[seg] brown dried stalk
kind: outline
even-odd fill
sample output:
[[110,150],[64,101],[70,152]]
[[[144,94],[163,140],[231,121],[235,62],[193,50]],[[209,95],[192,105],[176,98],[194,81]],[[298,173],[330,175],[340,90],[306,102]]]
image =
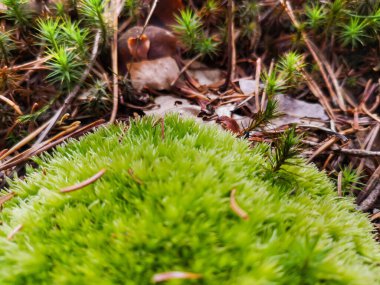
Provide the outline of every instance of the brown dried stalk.
[[236,189],[234,189],[231,191],[230,198],[230,205],[232,210],[240,217],[245,220],[247,220],[249,219],[249,215],[237,204],[235,196],[236,192]]
[[62,189],[59,191],[62,193],[67,193],[75,191],[83,188],[94,182],[100,178],[105,174],[106,170],[107,169],[101,169],[100,171],[91,177],[86,180],[75,185],[70,186]]
[[16,233],[17,234],[23,227],[23,225],[21,224],[17,226],[8,234],[7,239],[8,240],[12,240]]
[[16,194],[14,192],[10,192],[12,193],[9,193],[5,195],[0,197],[0,206],[1,206],[6,202],[13,198]]
[[176,279],[189,279],[193,280],[202,278],[203,277],[199,274],[188,272],[172,271],[174,272],[166,272],[155,274],[152,278],[152,282],[157,283],[171,280]]

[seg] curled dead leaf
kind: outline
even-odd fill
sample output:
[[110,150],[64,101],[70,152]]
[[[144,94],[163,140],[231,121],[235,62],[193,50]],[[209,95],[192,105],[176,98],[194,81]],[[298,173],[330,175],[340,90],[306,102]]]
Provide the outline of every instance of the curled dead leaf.
[[217,123],[221,124],[221,125],[223,128],[232,132],[235,134],[240,134],[241,131],[239,126],[237,122],[234,119],[227,116],[222,116],[217,119]]

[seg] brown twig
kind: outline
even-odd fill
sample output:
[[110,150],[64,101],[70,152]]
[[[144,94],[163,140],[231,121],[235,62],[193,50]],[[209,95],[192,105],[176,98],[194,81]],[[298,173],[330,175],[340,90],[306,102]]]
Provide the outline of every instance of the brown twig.
[[94,182],[100,178],[105,174],[106,170],[107,169],[101,169],[100,171],[91,177],[84,181],[72,186],[66,187],[60,190],[61,193],[67,193],[75,191],[83,188]]
[[230,206],[233,211],[240,217],[245,220],[247,220],[249,219],[249,215],[237,204],[235,196],[236,193],[236,189],[234,189],[231,191],[230,198]]
[[0,100],[1,100],[7,104],[14,109],[17,114],[21,116],[22,114],[23,116],[23,114],[20,108],[16,103],[2,95],[0,95]]
[[155,283],[157,283],[171,280],[176,279],[189,279],[193,280],[202,278],[202,275],[194,273],[188,272],[172,271],[174,272],[167,272],[159,273],[155,274],[152,278],[152,282]]
[[141,185],[143,184],[143,181],[135,175],[135,174],[132,168],[129,168],[128,171],[128,173],[134,181]]
[[233,12],[234,8],[234,4],[233,0],[228,0],[227,5],[227,10],[228,32],[228,62],[227,73],[225,82],[222,87],[221,85],[221,90],[226,90],[229,86],[234,76],[234,71],[236,60],[235,40],[234,37],[234,17]]
[[0,207],[6,202],[12,199],[16,194],[14,192],[10,192],[12,193],[9,193],[5,195],[0,197]]
[[366,198],[360,203],[358,209],[362,211],[368,211],[375,203],[379,197],[380,195],[380,166],[377,167],[377,168],[370,178],[365,189],[364,190],[365,195],[366,193]]
[[261,70],[261,58],[258,58],[256,62],[256,66],[255,81],[256,82],[255,89],[255,96],[256,112],[260,112],[261,108],[260,107],[259,90]]
[[17,226],[8,234],[7,239],[8,240],[12,240],[17,233],[23,228],[23,225],[21,224]]
[[202,55],[200,52],[199,54],[198,54],[193,58],[187,62],[185,66],[181,69],[179,73],[176,77],[171,83],[170,86],[172,86],[177,82],[180,77],[194,62],[199,59]]
[[114,4],[113,19],[113,25],[114,31],[113,40],[111,46],[112,65],[113,77],[113,106],[110,121],[111,124],[114,123],[117,115],[118,105],[119,88],[118,81],[118,18],[119,14],[117,12],[117,7],[120,6],[116,4],[119,2],[115,0],[113,3]]

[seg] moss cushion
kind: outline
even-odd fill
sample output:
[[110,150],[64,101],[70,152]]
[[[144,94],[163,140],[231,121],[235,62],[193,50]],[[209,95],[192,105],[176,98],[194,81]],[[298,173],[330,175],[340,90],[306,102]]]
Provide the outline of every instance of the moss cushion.
[[[13,181],[9,190],[18,194],[11,200],[6,202],[0,216],[2,223],[0,230],[0,284],[150,284],[155,274],[175,271],[196,273],[197,279],[165,280],[169,284],[345,284],[380,284],[380,251],[371,233],[372,228],[364,214],[356,212],[351,201],[337,197],[329,179],[314,167],[303,163],[284,167],[285,179],[269,174],[268,145],[262,144],[250,149],[248,143],[214,127],[201,126],[191,120],[184,120],[169,115],[165,120],[164,140],[159,126],[153,126],[154,119],[146,118],[133,123],[128,127],[122,124],[102,129],[84,137],[78,142],[74,140],[56,149],[53,154],[34,159],[40,165],[37,170],[30,169],[26,179]],[[105,168],[106,172],[100,179],[81,189],[70,193],[61,193],[59,189],[82,182]],[[249,219],[243,219],[231,207],[230,193],[236,189],[236,204],[249,215]],[[10,232],[21,225],[21,229],[11,237]]]

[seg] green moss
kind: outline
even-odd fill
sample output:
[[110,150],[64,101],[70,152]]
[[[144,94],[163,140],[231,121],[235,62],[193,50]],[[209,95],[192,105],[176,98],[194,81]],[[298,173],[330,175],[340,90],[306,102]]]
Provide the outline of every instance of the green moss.
[[[135,122],[127,129],[124,125],[102,128],[95,133],[57,148],[54,153],[35,160],[40,164],[39,170],[30,170],[26,180],[13,182],[10,189],[18,195],[7,203],[1,214],[2,225],[0,229],[0,284],[150,284],[153,274],[168,271],[186,271],[202,274],[202,280],[171,281],[173,284],[380,284],[379,249],[370,233],[372,228],[364,215],[356,212],[350,201],[337,198],[327,177],[311,166],[284,166],[288,172],[287,183],[282,180],[264,180],[271,166],[265,156],[267,145],[259,145],[251,149],[245,141],[236,139],[231,135],[213,127],[199,126],[194,122],[170,116],[165,119],[165,139],[162,141],[160,126],[152,127],[152,118]],[[58,189],[83,181],[103,168],[108,170],[101,179],[76,192],[61,194]],[[235,188],[237,202],[249,215],[249,220],[243,220],[231,210],[229,194]],[[10,242],[6,237],[20,223],[23,227]],[[130,176],[129,169],[133,169],[134,175]],[[139,184],[137,178],[144,182]]]

